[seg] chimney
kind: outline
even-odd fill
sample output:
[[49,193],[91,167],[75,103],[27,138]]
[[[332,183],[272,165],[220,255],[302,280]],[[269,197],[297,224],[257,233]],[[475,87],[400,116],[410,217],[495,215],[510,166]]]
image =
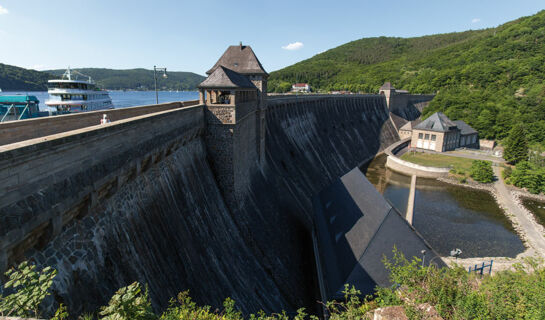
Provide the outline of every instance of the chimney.
[[241,51],[242,49],[242,41],[240,41],[239,44]]

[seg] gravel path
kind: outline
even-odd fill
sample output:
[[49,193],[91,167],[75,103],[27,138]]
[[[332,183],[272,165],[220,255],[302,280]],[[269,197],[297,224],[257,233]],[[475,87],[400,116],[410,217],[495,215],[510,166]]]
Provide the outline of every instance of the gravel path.
[[493,170],[498,179],[494,182],[494,186],[497,192],[499,204],[507,211],[507,214],[513,215],[525,237],[529,245],[541,256],[545,256],[545,239],[536,224],[533,218],[529,215],[527,211],[521,209],[504,183],[501,177],[501,168],[494,165]]

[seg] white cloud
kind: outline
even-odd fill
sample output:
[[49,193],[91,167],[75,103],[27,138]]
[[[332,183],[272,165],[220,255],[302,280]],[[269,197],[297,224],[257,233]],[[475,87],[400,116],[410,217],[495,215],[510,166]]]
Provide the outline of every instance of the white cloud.
[[5,14],[7,14],[9,11],[5,8],[0,5],[0,15]]
[[282,49],[293,51],[294,50],[298,50],[302,48],[303,48],[304,44],[302,42],[296,41],[298,42],[290,43],[286,46],[282,46]]
[[481,19],[479,18],[475,18],[470,21],[473,23],[477,23],[481,21]]

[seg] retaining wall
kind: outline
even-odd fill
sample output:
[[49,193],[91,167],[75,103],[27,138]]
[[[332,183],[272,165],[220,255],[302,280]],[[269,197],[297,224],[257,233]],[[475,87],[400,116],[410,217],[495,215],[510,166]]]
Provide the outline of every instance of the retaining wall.
[[414,175],[418,177],[430,178],[434,178],[446,176],[449,174],[450,168],[445,168],[431,167],[415,164],[411,162],[400,159],[396,155],[400,150],[408,146],[411,142],[411,138],[408,138],[395,143],[385,150],[387,156],[386,166],[390,169],[397,172],[410,176]]
[[0,146],[8,144],[31,139],[83,128],[100,124],[103,114],[107,114],[110,121],[115,121],[158,112],[196,105],[198,104],[198,100],[193,101],[176,102],[153,105],[94,111],[81,113],[29,119],[0,123]]

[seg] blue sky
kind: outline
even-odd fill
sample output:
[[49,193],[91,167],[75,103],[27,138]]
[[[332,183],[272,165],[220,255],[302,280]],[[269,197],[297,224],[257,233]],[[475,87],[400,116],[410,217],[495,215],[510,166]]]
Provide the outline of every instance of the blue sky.
[[81,67],[101,67],[123,69],[140,67],[150,69],[154,65],[163,66],[173,71],[190,71],[202,74],[212,66],[228,45],[242,43],[251,45],[267,71],[273,71],[310,57],[318,53],[356,39],[383,35],[405,37],[493,27],[516,18],[533,14],[545,8],[544,0],[499,0],[445,1],[441,0],[335,1],[233,0],[229,1],[211,0],[190,1],[170,0],[0,0],[0,62],[40,70],[52,68]]

